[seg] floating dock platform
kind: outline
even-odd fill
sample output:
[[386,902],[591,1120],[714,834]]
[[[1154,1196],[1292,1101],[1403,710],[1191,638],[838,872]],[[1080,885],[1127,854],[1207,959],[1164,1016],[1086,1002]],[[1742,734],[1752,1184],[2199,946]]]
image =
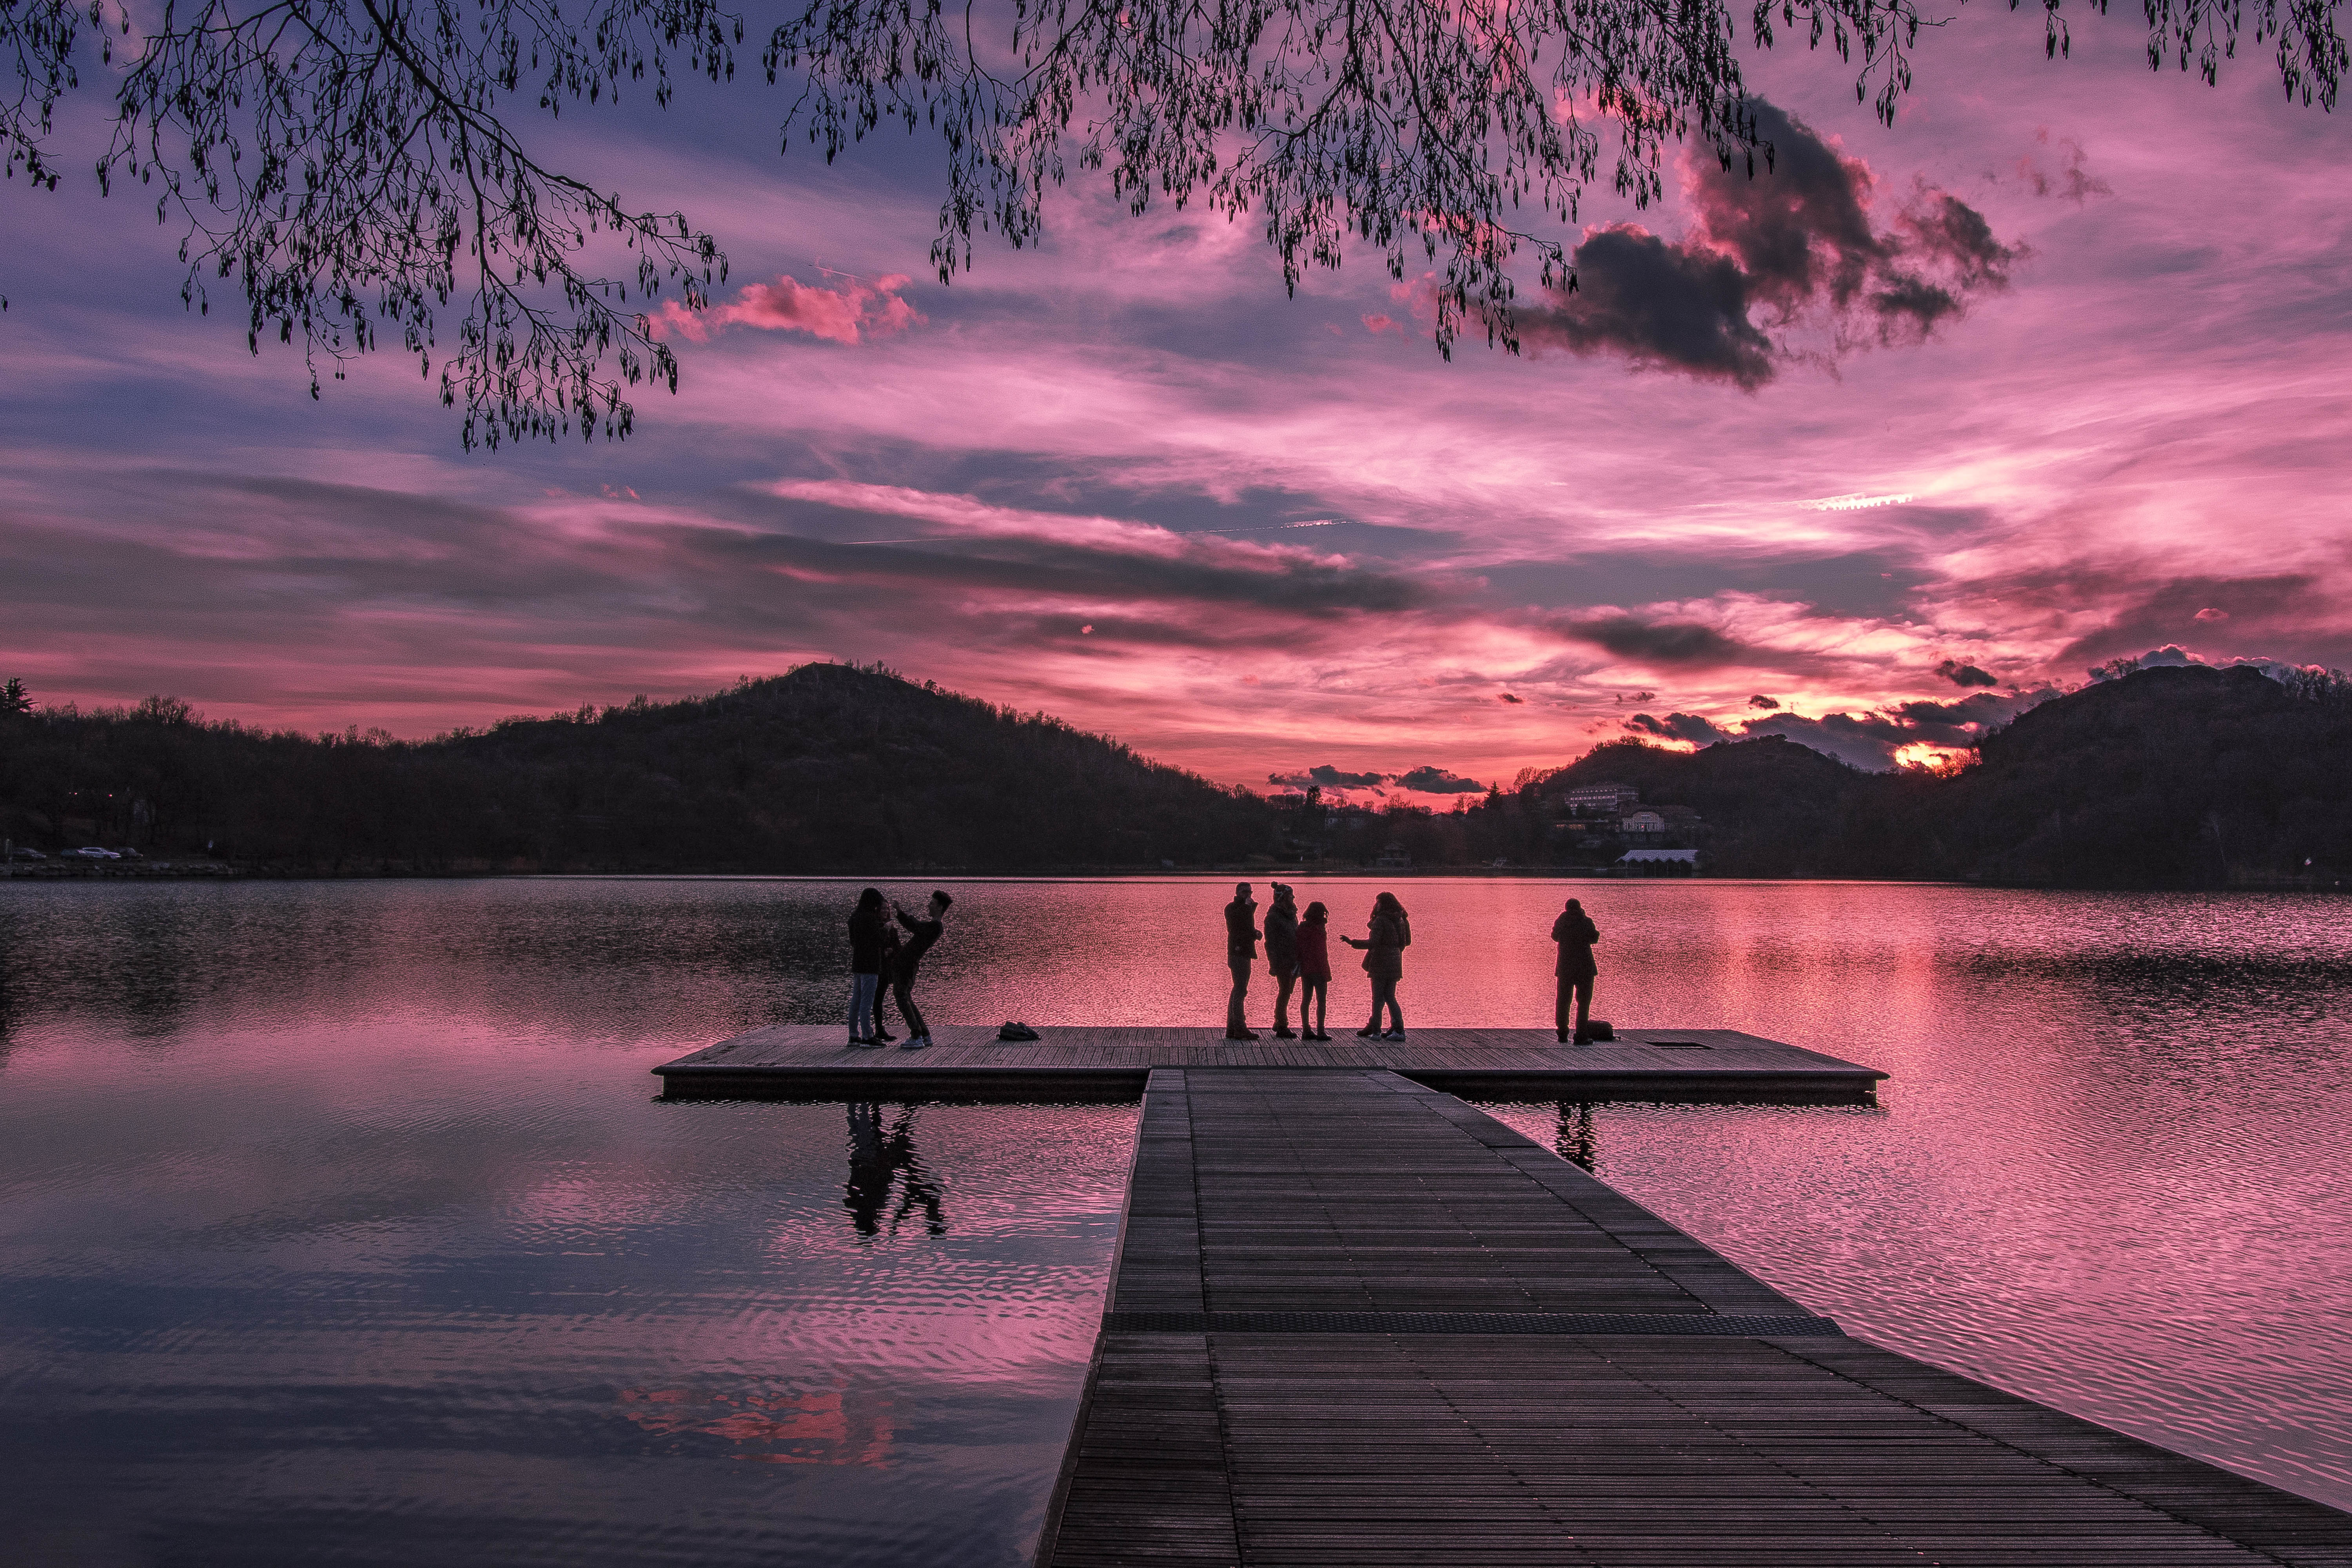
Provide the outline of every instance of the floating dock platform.
[[1415,1029],[1403,1040],[1226,1042],[1217,1029],[1041,1027],[1039,1042],[999,1043],[988,1027],[942,1028],[929,1051],[847,1050],[835,1026],[757,1029],[657,1068],[668,1099],[1142,1099],[1134,1163],[1101,1330],[1039,1546],[1040,1568],[2352,1568],[2352,1516],[1855,1339],[1572,1164],[1444,1090],[1502,1099],[1867,1102],[1883,1072],[1728,1030],[1627,1030],[1613,1045],[1560,1046],[1549,1031]]
[[1568,1162],[1459,1100],[1389,1070],[1209,1067],[1151,1072],[1104,1324],[1039,1549],[1041,1568],[1374,1568],[1390,1563],[1468,1568],[2223,1568],[2352,1566],[2351,1516],[1852,1338]]
[[777,1026],[753,1030],[655,1068],[669,1099],[1003,1099],[1137,1098],[1158,1068],[1386,1069],[1433,1089],[1491,1099],[1699,1100],[1846,1103],[1868,1100],[1885,1073],[1800,1047],[1730,1030],[1627,1029],[1612,1043],[1562,1046],[1548,1029],[1414,1029],[1401,1042],[1339,1034],[1328,1043],[1277,1039],[1263,1030],[1256,1042],[1229,1042],[1218,1028],[1040,1026],[1038,1042],[1000,1042],[992,1026],[939,1027],[929,1050],[849,1049],[841,1026]]

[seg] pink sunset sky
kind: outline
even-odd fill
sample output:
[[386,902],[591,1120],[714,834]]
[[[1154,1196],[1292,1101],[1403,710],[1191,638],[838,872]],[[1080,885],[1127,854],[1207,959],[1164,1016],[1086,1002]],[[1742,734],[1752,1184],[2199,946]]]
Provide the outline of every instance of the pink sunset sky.
[[138,197],[0,184],[6,463],[0,475],[1,666],[45,701],[108,704],[168,692],[218,720],[421,736],[509,714],[696,693],[812,659],[882,660],[912,678],[1062,717],[1228,784],[1322,780],[1391,790],[1502,781],[1630,732],[1684,742],[1779,731],[1871,767],[1931,755],[2119,657],[2352,664],[2352,507],[2345,500],[2352,323],[2352,123],[2284,101],[2264,51],[2243,51],[2217,87],[2146,65],[2137,17],[2078,17],[2072,60],[2045,60],[2038,16],[1978,4],[1922,35],[1914,91],[1892,131],[1876,123],[1835,56],[1786,46],[1754,64],[1785,154],[1768,181],[1675,161],[1664,205],[1637,214],[1597,186],[1581,215],[1579,296],[1549,301],[1526,279],[1521,358],[1466,338],[1448,363],[1431,344],[1425,284],[1392,285],[1371,254],[1286,292],[1255,226],[1160,208],[1139,219],[1085,175],[1052,200],[1041,248],[980,245],[971,272],[941,288],[925,261],[940,202],[935,148],[892,135],[837,165],[773,148],[778,96],[755,81],[543,126],[548,154],[717,230],[733,267],[709,312],[661,318],[685,367],[680,394],[644,393],[631,439],[467,454],[412,362],[387,355],[311,399],[298,353],[246,354],[242,310],[184,312],[171,232]]

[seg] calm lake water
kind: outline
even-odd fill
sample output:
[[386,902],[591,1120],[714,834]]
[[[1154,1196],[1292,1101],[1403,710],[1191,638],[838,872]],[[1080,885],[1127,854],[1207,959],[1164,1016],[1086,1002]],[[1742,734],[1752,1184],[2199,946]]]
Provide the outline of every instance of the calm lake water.
[[[1020,1564],[1033,1547],[1091,1346],[1126,1173],[1134,1108],[656,1104],[650,1065],[758,1023],[834,1020],[845,1003],[844,917],[854,883],[703,879],[0,886],[0,1540],[35,1563],[380,1563]],[[1891,1070],[1877,1109],[1492,1107],[1851,1331],[2345,1507],[2352,1499],[2352,942],[2341,900],[2289,896],[2062,894],[1908,886],[1670,882],[1577,884],[1603,931],[1600,1014],[1625,1025],[1742,1027]],[[922,989],[939,1020],[1213,1024],[1222,1020],[1221,883],[966,882]],[[1415,926],[1402,995],[1412,1025],[1549,1025],[1555,882],[1422,879],[1398,885]],[[1306,885],[1358,933],[1377,882]],[[1366,984],[1342,967],[1331,1022],[1355,1026]]]

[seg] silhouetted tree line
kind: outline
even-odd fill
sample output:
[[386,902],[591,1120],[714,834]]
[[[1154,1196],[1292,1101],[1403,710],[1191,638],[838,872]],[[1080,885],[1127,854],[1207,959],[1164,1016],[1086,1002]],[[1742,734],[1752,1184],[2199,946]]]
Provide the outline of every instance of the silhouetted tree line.
[[1378,812],[1275,804],[1142,759],[1117,742],[866,668],[816,664],[702,699],[605,707],[406,743],[378,732],[306,735],[205,722],[170,698],[95,713],[33,707],[16,688],[0,704],[0,830],[22,845],[134,844],[153,856],[215,851],[239,863],[303,872],[575,869],[867,872],[953,867],[987,870],[1228,864],[1370,864],[1393,845],[1417,866],[1574,867],[1614,858],[1611,840],[1585,848],[1560,828],[1562,794],[1574,784],[1612,781],[1639,788],[1644,806],[1689,806],[1709,875],[1945,879],[2115,887],[2332,884],[2352,873],[2352,682],[2319,671],[2275,679],[2252,668],[2160,668],[2105,680],[2034,709],[1984,742],[1979,764],[1953,773],[1869,773],[1776,736],[1679,752],[1624,740],[1444,812],[1394,805]]
[[416,743],[354,731],[313,736],[197,721],[184,703],[152,698],[134,710],[84,713],[55,709],[0,720],[0,827],[21,843],[135,845],[152,855],[214,852],[239,862],[301,871],[571,869],[814,871],[955,866],[981,869],[1235,861],[1273,845],[1274,826],[1264,804],[1055,721],[910,683],[877,668],[815,664],[699,700],[583,709],[570,717],[512,720]]

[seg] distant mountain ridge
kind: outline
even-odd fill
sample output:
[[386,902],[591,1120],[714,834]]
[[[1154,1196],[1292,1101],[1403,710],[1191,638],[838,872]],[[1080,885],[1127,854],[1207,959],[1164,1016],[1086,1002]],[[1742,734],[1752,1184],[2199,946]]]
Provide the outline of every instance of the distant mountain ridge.
[[142,835],[164,850],[194,851],[209,840],[239,862],[322,871],[586,869],[813,872],[954,867],[982,870],[1234,860],[1274,847],[1264,803],[1053,720],[909,682],[877,668],[813,663],[699,699],[583,710],[579,716],[516,720],[420,743],[267,734],[173,716],[34,716],[7,722],[0,763],[0,814],[19,842],[90,833],[111,844]]
[[1583,851],[1559,827],[1560,795],[1577,783],[1617,782],[1639,789],[1643,805],[1696,814],[1689,837],[1713,876],[1946,879],[2098,887],[2326,886],[2352,878],[2352,687],[2338,678],[2284,683],[2251,668],[2158,668],[2098,683],[2036,707],[1983,742],[1980,763],[1954,775],[1868,773],[1780,737],[1722,742],[1691,753],[1620,741],[1454,813],[1309,814],[1149,761],[1116,741],[866,668],[814,663],[700,699],[591,709],[416,742],[275,733],[192,721],[184,704],[155,699],[129,712],[0,714],[0,831],[21,844],[136,843],[153,856],[216,852],[247,867],[299,873],[614,870],[879,874],[935,868],[976,871],[1365,864],[1395,849],[1421,868],[1491,864],[1570,868],[1614,858],[1614,847]]
[[1641,788],[1644,805],[1687,805],[1704,816],[1707,868],[1716,875],[1983,879],[2000,882],[2132,887],[2320,884],[2352,877],[2352,690],[2339,679],[2312,678],[2293,688],[2254,668],[2158,667],[2092,685],[2035,707],[1982,742],[1978,763],[1950,776],[1866,773],[1778,737],[1718,743],[1689,753],[1623,742],[1604,746],[1543,780],[1545,790],[1614,779]]

